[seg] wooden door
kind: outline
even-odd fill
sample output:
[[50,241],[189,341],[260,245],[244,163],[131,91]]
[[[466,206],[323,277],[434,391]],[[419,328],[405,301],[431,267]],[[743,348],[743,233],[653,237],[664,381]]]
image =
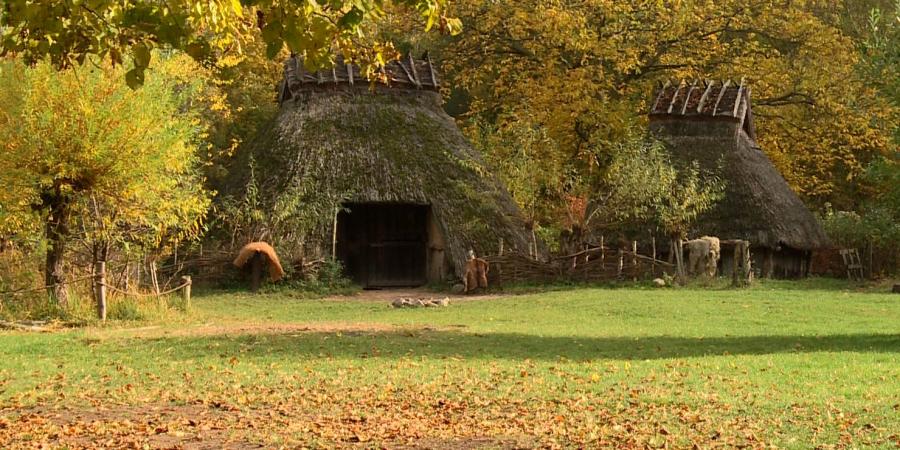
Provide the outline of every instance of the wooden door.
[[419,286],[426,282],[427,217],[428,207],[421,205],[397,204],[354,204],[348,206],[350,212],[339,217],[339,241],[341,249],[340,254],[348,273],[359,283],[367,288],[384,287]]

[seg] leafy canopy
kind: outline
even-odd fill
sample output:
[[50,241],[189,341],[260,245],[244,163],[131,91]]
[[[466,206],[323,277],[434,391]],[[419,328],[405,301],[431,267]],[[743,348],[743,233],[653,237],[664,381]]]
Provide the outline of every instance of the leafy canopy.
[[58,0],[37,2],[30,0],[4,0],[0,5],[4,9],[0,16],[0,46],[3,52],[21,55],[25,62],[33,63],[49,57],[55,66],[62,68],[84,63],[91,55],[116,64],[129,60],[134,67],[126,73],[128,84],[133,87],[142,84],[154,48],[172,48],[185,51],[197,60],[206,60],[213,52],[240,51],[247,33],[259,33],[265,42],[267,55],[273,59],[285,46],[314,66],[328,62],[336,49],[349,53],[359,52],[365,63],[382,63],[387,47],[375,45],[358,52],[364,24],[383,15],[386,5],[396,4],[416,11],[426,22],[426,30],[437,24],[442,31],[455,32],[460,28],[460,22],[444,15],[445,0],[173,0],[162,2],[143,0]]
[[844,2],[829,0],[782,1],[778,0],[670,1],[644,0],[631,1],[597,0],[548,2],[539,0],[460,0],[452,3],[452,14],[467,24],[458,38],[447,40],[444,52],[449,85],[462,87],[471,98],[467,105],[470,115],[504,127],[542,128],[556,143],[544,154],[548,168],[561,159],[588,186],[610,160],[615,145],[646,126],[647,101],[659,81],[684,78],[746,78],[751,85],[760,144],[794,189],[811,201],[852,204],[859,195],[858,182],[870,162],[891,153],[891,135],[900,119],[900,109],[858,74],[860,55],[857,44],[839,27]]
[[51,197],[69,204],[74,218],[81,225],[78,238],[155,246],[163,239],[198,235],[209,201],[209,193],[202,188],[196,153],[203,129],[188,104],[199,87],[197,83],[166,75],[191,63],[183,57],[167,61],[147,79],[143,89],[134,92],[123,83],[124,68],[103,64],[96,68],[88,65],[61,71],[44,62],[29,68],[19,62],[7,60],[0,64],[0,142],[4,156],[0,161],[0,186],[14,186],[0,194],[0,232],[41,233],[33,227],[47,214],[47,198]]

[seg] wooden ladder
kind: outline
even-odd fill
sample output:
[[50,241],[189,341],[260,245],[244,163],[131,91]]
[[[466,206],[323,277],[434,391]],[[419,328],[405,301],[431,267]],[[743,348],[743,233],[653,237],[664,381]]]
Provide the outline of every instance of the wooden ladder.
[[846,249],[840,250],[840,253],[847,271],[848,279],[855,280],[864,280],[864,275],[863,268],[859,254],[857,249]]

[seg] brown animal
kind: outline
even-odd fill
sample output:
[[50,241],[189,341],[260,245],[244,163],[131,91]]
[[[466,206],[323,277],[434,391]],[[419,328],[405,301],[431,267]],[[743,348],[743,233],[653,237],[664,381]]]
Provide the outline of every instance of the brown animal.
[[469,292],[473,291],[477,288],[488,288],[487,276],[489,269],[489,263],[483,259],[475,257],[473,252],[470,252],[469,260],[466,263],[464,280],[464,292],[468,294]]

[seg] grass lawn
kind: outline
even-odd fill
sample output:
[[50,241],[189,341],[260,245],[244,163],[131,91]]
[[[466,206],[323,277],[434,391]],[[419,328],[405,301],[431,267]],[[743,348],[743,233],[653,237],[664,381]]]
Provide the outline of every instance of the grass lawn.
[[191,314],[173,321],[96,326],[45,334],[0,332],[0,448],[70,447],[255,448],[261,447],[514,448],[552,447],[667,448],[895,448],[900,447],[900,296],[857,291],[839,282],[799,283],[769,282],[747,290],[712,289],[584,288],[453,302],[449,308],[394,309],[364,292],[351,299],[305,300],[282,294],[209,293],[196,296]]

